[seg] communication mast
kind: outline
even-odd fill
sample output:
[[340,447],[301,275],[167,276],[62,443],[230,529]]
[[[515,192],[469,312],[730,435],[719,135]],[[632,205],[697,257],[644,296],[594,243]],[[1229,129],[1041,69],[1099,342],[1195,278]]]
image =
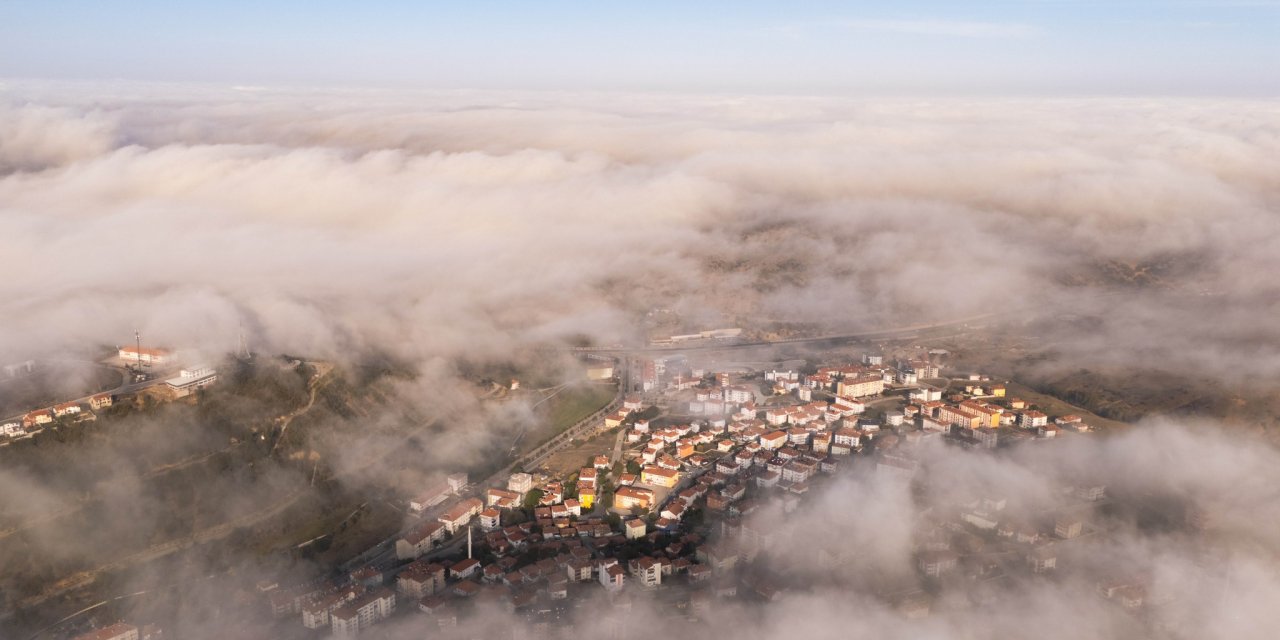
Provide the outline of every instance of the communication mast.
[[[140,373],[144,363],[139,330],[135,328],[136,353],[135,351],[136,359],[137,369]],[[150,366],[150,362],[148,361],[146,366]]]
[[237,352],[237,357],[243,360],[247,361],[252,359],[252,355],[249,350],[245,336],[243,325],[243,321],[241,321],[239,327],[239,344]]

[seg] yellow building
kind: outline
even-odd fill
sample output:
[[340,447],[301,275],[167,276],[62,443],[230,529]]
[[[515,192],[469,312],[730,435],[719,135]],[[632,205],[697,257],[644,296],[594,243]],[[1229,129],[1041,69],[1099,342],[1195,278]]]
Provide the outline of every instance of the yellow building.
[[676,471],[656,466],[647,466],[642,469],[641,478],[642,483],[670,488],[675,486],[680,474]]
[[593,508],[595,497],[595,493],[594,489],[580,488],[578,492],[578,501],[582,509],[589,510]]

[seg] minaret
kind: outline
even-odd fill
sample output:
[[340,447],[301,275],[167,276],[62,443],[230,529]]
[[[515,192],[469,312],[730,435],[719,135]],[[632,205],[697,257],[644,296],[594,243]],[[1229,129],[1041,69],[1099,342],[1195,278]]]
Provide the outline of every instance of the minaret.
[[470,559],[472,558],[472,527],[468,526],[467,529],[468,533],[467,542],[467,558]]

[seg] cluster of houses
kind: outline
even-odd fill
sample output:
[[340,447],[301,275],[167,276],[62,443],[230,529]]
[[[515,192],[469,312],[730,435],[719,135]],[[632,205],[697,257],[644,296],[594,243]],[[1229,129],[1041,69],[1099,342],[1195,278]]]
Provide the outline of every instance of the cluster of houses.
[[0,445],[7,444],[11,441],[30,437],[59,420],[76,420],[90,417],[94,414],[85,411],[85,406],[95,412],[113,406],[113,396],[105,393],[91,396],[86,403],[76,402],[59,403],[51,407],[34,410],[0,425]]
[[[612,426],[623,426],[631,472],[612,477],[611,459],[601,454],[565,479],[513,472],[503,487],[488,487],[480,497],[463,497],[466,477],[456,473],[409,502],[419,514],[440,505],[441,511],[406,532],[394,545],[399,566],[381,571],[366,566],[343,581],[310,585],[272,594],[272,609],[281,615],[300,615],[307,628],[329,627],[338,637],[351,637],[395,611],[397,600],[448,627],[474,603],[493,601],[514,612],[544,610],[587,586],[615,595],[629,584],[650,589],[671,581],[708,585],[716,595],[733,595],[740,583],[771,600],[779,591],[765,581],[746,581],[739,569],[769,542],[769,532],[753,531],[744,519],[770,495],[791,511],[820,479],[839,470],[850,456],[876,452],[876,469],[910,479],[918,470],[907,444],[932,436],[989,446],[981,434],[1013,428],[1050,439],[1058,428],[1088,430],[1078,418],[1063,415],[1051,424],[1046,415],[1006,395],[1005,386],[977,376],[962,394],[942,399],[942,391],[917,382],[938,377],[937,365],[926,359],[886,367],[874,356],[859,364],[819,369],[811,376],[785,370],[766,373],[768,389],[797,396],[793,403],[771,400],[729,375],[692,371],[670,377],[670,390],[693,393],[690,422],[637,418],[644,407],[639,397],[627,397]],[[1004,516],[1002,500],[988,497],[964,505],[916,544],[917,567],[924,577],[941,580],[953,575],[989,575],[994,569],[972,540],[957,539],[956,527],[965,527],[1000,542],[1001,562],[1015,555],[1027,572],[1044,573],[1056,570],[1058,544],[1088,534],[1088,526],[1073,510],[1047,522],[1027,523]],[[890,385],[911,386],[896,410],[868,412],[869,403]],[[1070,488],[1073,499],[1094,503],[1105,497],[1105,488],[1086,484]],[[467,534],[466,558],[439,548],[449,537]],[[715,523],[710,528],[688,525],[694,512]],[[1119,598],[1133,598],[1122,586],[1111,590]],[[719,532],[710,545],[701,537],[705,531]],[[828,400],[813,401],[813,392],[827,394]],[[472,553],[473,536],[481,554]],[[600,503],[612,491],[612,502]]]
[[[503,488],[487,488],[483,498],[460,498],[433,519],[423,521],[396,541],[396,556],[406,563],[383,571],[367,565],[338,580],[315,582],[288,589],[272,588],[267,597],[276,616],[299,616],[304,627],[315,629],[329,628],[335,637],[353,637],[396,611],[398,601],[404,609],[413,608],[444,626],[456,624],[459,615],[478,602],[492,602],[516,613],[544,609],[582,589],[599,589],[611,595],[622,591],[629,581],[645,589],[676,579],[699,583],[711,575],[693,556],[700,538],[660,531],[636,516],[611,525],[608,517],[589,515],[591,510],[577,499],[564,497],[564,483],[550,478],[538,483],[530,473],[513,473]],[[601,456],[577,472],[579,490],[599,485],[608,468],[608,457]],[[468,535],[466,557],[453,560],[443,557],[456,552],[431,553],[450,536],[463,535]],[[526,499],[535,488],[541,491],[530,520],[523,517]],[[504,526],[504,513],[521,510],[517,521]],[[643,544],[647,553],[634,553],[636,544]],[[472,535],[481,554],[473,554]]]

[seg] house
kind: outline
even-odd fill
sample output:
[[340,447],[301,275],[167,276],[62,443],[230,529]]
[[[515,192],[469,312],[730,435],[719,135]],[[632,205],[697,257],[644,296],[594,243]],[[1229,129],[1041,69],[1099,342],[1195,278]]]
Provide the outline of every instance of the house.
[[333,635],[337,638],[356,638],[359,633],[391,615],[395,611],[395,593],[383,587],[368,593],[333,611],[330,615]]
[[631,518],[624,523],[625,537],[630,540],[643,538],[647,532],[647,527],[644,520],[640,518]]
[[593,508],[596,496],[595,490],[591,488],[584,488],[580,487],[578,491],[578,501],[580,504],[580,508],[590,510]]
[[465,488],[468,483],[468,474],[464,472],[459,472],[447,476],[446,480],[451,490],[457,492]]
[[630,509],[634,508],[647,509],[652,506],[654,499],[654,494],[651,490],[635,487],[620,487],[615,491],[614,508],[619,509]]
[[113,403],[113,397],[111,394],[101,393],[90,397],[89,402],[90,408],[95,411],[110,407]]
[[466,525],[472,517],[480,513],[484,506],[483,502],[476,498],[470,498],[455,505],[439,517],[439,522],[444,525],[450,535]]
[[473,558],[468,558],[460,561],[453,565],[449,570],[450,577],[457,580],[464,580],[478,573],[481,569],[479,561]]
[[53,408],[54,414],[59,417],[78,414],[81,413],[81,407],[79,403],[75,402],[69,402],[56,405]]
[[29,428],[40,425],[48,424],[52,422],[54,418],[54,414],[52,410],[48,409],[42,409],[40,410],[32,411],[24,415],[22,420],[24,428]]
[[686,509],[685,504],[679,500],[674,500],[659,512],[660,517],[676,521],[680,520]]
[[75,636],[73,640],[139,640],[139,631],[137,627],[123,622],[117,622],[109,626]]
[[780,430],[768,433],[760,437],[760,443],[763,448],[768,449],[778,449],[785,445],[787,441],[787,433]]
[[958,561],[958,557],[955,553],[944,550],[937,551],[927,551],[921,554],[918,561],[918,565],[922,573],[930,577],[936,578],[952,570],[956,567]]
[[519,506],[522,499],[522,494],[512,491],[495,488],[486,489],[486,505],[492,507],[497,507],[501,509],[511,508],[515,508]]

